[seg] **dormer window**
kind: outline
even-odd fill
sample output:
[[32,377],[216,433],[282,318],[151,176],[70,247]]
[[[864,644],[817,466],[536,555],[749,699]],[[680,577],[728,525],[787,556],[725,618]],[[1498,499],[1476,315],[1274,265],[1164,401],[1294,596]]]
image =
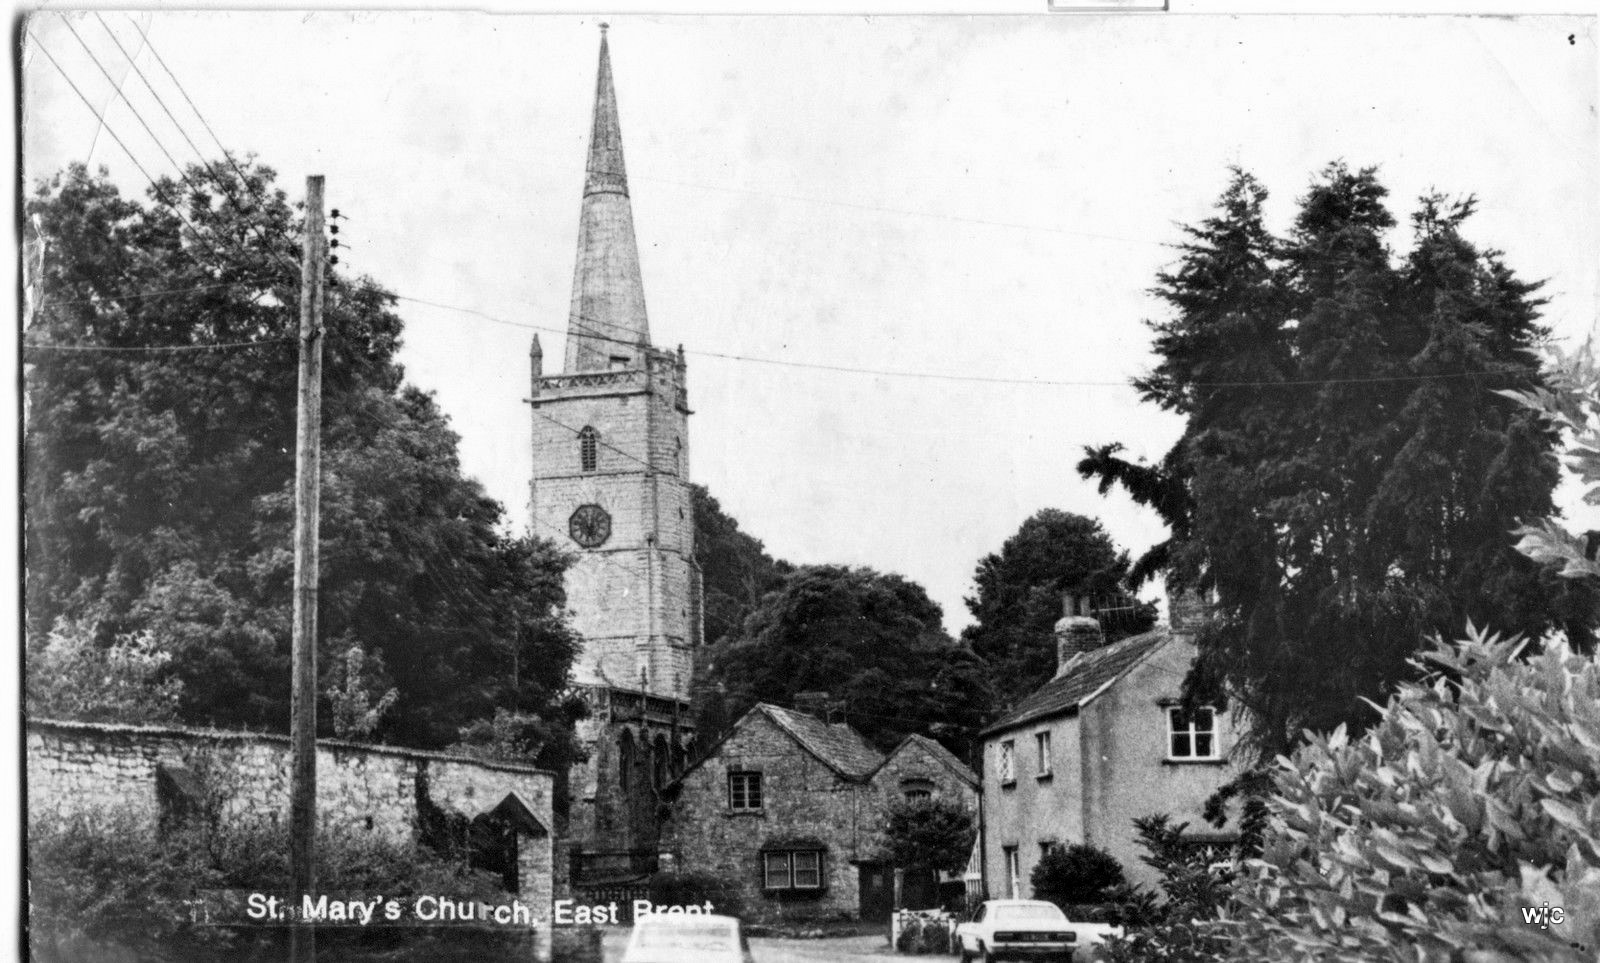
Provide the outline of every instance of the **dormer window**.
[[598,432],[591,426],[585,426],[579,433],[579,438],[581,470],[585,472],[592,472],[596,470],[597,462]]

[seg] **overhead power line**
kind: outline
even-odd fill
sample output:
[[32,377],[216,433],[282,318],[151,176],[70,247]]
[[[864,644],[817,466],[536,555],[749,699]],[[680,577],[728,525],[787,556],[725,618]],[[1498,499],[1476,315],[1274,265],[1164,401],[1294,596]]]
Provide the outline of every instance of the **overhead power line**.
[[96,352],[109,353],[136,353],[201,351],[259,347],[292,342],[294,338],[280,337],[248,341],[201,344],[144,346],[119,346],[72,344],[24,343],[22,348],[26,351]]
[[91,303],[98,303],[104,301],[122,301],[146,299],[168,295],[190,293],[264,283],[268,283],[271,279],[255,278],[228,282],[126,294],[109,294],[94,297],[52,301],[51,306],[57,307],[65,305]]
[[[158,181],[149,172],[76,83],[71,76],[42,43],[37,35],[29,31],[28,35],[39,50],[45,55],[98,120],[102,126],[150,183],[153,189]],[[179,208],[166,199],[158,188],[153,192],[158,202],[169,208],[190,230],[198,242],[203,236]],[[207,267],[185,249],[185,253],[203,270]]]
[[[266,235],[266,228],[255,218],[248,216],[248,206],[240,203],[227,181],[220,176],[166,104],[151,82],[137,64],[133,56],[124,47],[104,17],[96,13],[97,18],[166,115],[192,149],[210,178],[233,204],[243,219],[247,229],[254,230],[264,249],[294,274],[300,269],[282,252],[275,247]],[[161,57],[148,35],[131,14],[129,19],[140,33],[146,47],[157,60],[218,146],[225,160],[239,176],[241,185],[255,197],[258,204],[265,205],[265,201],[255,189],[220,141],[185,89]]]
[[[1129,387],[1129,381],[1021,378],[851,366],[797,361],[685,348],[685,354],[740,362],[888,377],[959,382],[1065,387]],[[1534,373],[1538,369],[1530,367],[1481,372],[1458,372],[1387,376],[1269,381],[1223,381],[1196,383],[1193,387],[1210,388],[1241,387],[1280,387],[1399,382],[1416,382],[1441,379],[1481,377],[1508,374]],[[397,299],[472,315],[494,323],[526,329],[566,335],[566,329],[504,319],[475,309],[398,294],[393,294]],[[582,336],[636,348],[639,342],[609,337],[586,330]],[[579,314],[572,316],[588,324],[605,323]]]
[[233,159],[231,154],[224,146],[203,114],[162,57],[151,40],[147,32],[130,13],[129,18],[160,65],[167,74],[220,150],[224,158],[232,167],[244,185],[255,195],[258,201],[262,200],[259,192],[255,191],[244,173]]
[[631,179],[652,183],[659,183],[710,191],[743,194],[818,205],[873,212],[942,220],[986,226],[999,227],[1092,238],[1123,243],[1168,247],[1173,246],[1168,242],[1076,230],[1050,225],[1030,224],[956,215],[942,212],[886,207],[855,202],[795,195],[722,185],[711,185],[634,174]]
[[64,18],[62,22],[78,41],[95,65],[112,85],[114,94],[122,99],[137,121],[167,158],[187,186],[198,195],[199,190],[188,177],[182,166],[156,134],[118,84],[109,71],[69,20]]

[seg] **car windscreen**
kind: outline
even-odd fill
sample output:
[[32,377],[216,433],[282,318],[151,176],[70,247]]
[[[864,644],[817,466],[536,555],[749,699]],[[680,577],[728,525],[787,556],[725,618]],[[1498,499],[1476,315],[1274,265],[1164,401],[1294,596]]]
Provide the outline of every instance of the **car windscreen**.
[[711,951],[716,952],[739,951],[739,936],[731,924],[715,921],[675,923],[675,925],[641,925],[632,944],[637,948]]
[[1024,905],[1022,906],[1002,906],[995,909],[993,919],[997,922],[1066,922],[1065,914],[1059,908],[1049,905]]

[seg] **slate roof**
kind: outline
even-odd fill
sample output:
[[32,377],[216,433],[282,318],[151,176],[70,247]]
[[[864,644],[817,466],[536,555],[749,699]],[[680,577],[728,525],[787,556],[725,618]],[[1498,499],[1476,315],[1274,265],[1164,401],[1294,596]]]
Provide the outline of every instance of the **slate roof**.
[[755,708],[764,712],[816,757],[838,773],[852,779],[865,779],[883,763],[885,757],[872,747],[849,725],[841,723],[829,724],[807,714],[760,702]]
[[906,737],[884,761],[884,766],[908,744],[917,744],[924,748],[949,768],[959,777],[975,787],[980,783],[977,774],[956,756],[937,741],[919,734],[913,734]]
[[1008,715],[983,731],[984,735],[1016,727],[1041,718],[1074,712],[1109,683],[1114,681],[1172,638],[1167,629],[1156,629],[1083,654],[1068,666],[1067,671],[1048,682],[1026,698]]

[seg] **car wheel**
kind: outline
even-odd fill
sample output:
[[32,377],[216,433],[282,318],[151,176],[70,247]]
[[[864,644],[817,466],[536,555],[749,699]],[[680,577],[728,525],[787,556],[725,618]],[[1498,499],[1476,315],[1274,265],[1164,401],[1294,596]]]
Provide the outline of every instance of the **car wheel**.
[[994,963],[994,958],[990,953],[987,947],[980,942],[978,947],[979,953],[979,958],[982,963]]
[[960,963],[971,963],[972,957],[969,951],[965,948],[965,944],[963,942],[960,947],[959,955]]

